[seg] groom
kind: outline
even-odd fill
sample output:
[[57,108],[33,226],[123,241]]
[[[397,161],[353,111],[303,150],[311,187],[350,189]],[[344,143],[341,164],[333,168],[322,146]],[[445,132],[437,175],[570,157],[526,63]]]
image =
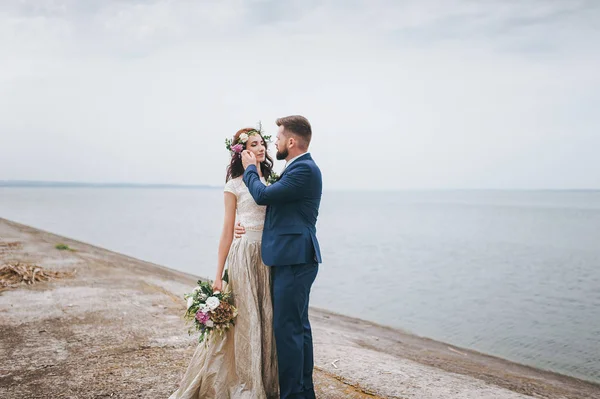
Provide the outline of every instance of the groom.
[[279,180],[270,186],[265,186],[261,181],[257,172],[255,156],[249,151],[242,152],[242,160],[245,171],[243,179],[257,205],[267,205],[266,217],[262,239],[262,257],[265,264],[272,267],[274,327],[278,359],[280,399],[315,399],[312,375],[313,371],[313,348],[311,328],[308,315],[310,289],[316,277],[321,256],[316,234],[316,224],[322,191],[322,180],[320,170],[307,151],[311,140],[311,127],[307,119],[301,116],[289,116],[277,119],[278,133],[275,144],[278,160],[286,159],[286,165]]

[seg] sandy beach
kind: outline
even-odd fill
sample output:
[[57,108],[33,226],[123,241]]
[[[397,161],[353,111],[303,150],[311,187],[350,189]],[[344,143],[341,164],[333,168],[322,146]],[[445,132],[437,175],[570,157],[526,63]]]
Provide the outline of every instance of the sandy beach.
[[[187,327],[182,318],[185,304],[182,295],[193,287],[198,277],[29,227],[0,218],[0,265],[16,263],[38,265],[49,271],[74,272],[73,276],[0,290],[0,397],[14,399],[51,398],[167,398],[176,388],[196,345],[196,337],[187,335]],[[504,399],[521,398],[578,399],[600,397],[600,386],[573,378],[539,370],[385,327],[318,309],[310,309],[315,345],[315,382],[319,398],[493,398]],[[58,250],[56,244],[66,244],[71,250]]]

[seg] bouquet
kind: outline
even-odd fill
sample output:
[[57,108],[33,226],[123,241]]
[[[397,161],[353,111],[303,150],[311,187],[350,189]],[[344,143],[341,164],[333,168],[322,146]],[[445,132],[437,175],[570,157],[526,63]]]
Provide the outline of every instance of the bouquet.
[[267,184],[269,185],[273,184],[278,181],[278,179],[281,177],[277,174],[273,170],[267,180]]
[[[183,295],[187,302],[187,309],[184,318],[193,322],[196,331],[200,331],[199,340],[200,343],[204,341],[215,332],[221,335],[234,325],[234,321],[237,314],[237,310],[233,305],[233,296],[231,292],[227,291],[222,293],[218,291],[214,292],[210,283],[198,280],[197,284],[192,293]],[[192,327],[188,333],[192,334]]]

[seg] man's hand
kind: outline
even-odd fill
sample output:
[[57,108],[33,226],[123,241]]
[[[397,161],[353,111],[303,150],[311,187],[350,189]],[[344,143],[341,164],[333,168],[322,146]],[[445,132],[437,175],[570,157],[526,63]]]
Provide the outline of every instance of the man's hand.
[[257,161],[256,156],[252,152],[248,150],[244,150],[242,153],[242,163],[245,170],[248,166],[252,165],[256,165]]
[[240,237],[246,233],[245,229],[241,224],[239,221],[235,226],[234,230],[234,234],[235,238],[242,238]]

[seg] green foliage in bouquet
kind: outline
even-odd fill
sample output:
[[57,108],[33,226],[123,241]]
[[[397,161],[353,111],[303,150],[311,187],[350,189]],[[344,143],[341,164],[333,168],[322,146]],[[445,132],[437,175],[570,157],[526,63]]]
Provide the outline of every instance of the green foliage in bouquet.
[[[206,281],[198,280],[197,286],[191,293],[183,295],[187,302],[187,308],[184,318],[194,324],[187,333],[191,334],[195,330],[200,332],[199,338],[199,342],[206,342],[209,337],[213,336],[215,332],[220,336],[233,326],[237,315],[237,310],[233,303],[233,295],[230,291],[220,292],[213,292],[212,285]],[[228,281],[227,272],[222,280]]]
[[274,184],[279,178],[280,177],[278,174],[273,171],[272,171],[270,176],[268,177],[267,182],[270,186],[270,184]]
[[229,280],[228,269],[225,269],[223,274],[222,281],[226,283],[229,283]]

